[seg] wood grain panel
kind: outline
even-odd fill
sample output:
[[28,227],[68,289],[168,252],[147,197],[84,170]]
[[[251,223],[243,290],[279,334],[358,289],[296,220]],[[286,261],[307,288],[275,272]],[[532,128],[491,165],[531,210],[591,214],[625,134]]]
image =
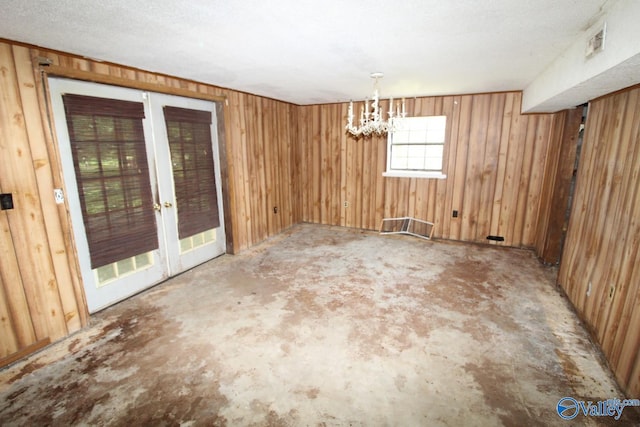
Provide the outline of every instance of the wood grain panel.
[[[1,159],[3,175],[2,180],[5,191],[13,192],[15,209],[6,212],[20,269],[24,289],[30,304],[36,337],[40,339],[62,336],[67,332],[50,254],[46,249],[47,235],[44,225],[44,215],[37,184],[35,166],[39,162],[33,156],[26,124],[13,53],[0,54],[1,67],[13,71],[3,75],[0,91],[4,94],[0,115],[3,143]],[[11,60],[10,64],[4,60]]]
[[590,102],[572,211],[559,273],[558,281],[601,346],[618,381],[628,393],[637,393],[640,388],[639,365],[640,335],[640,259],[640,186],[638,181],[640,173],[640,88],[636,87]]
[[51,196],[56,185],[61,183],[60,179],[54,180],[57,168],[57,157],[50,157],[51,140],[46,135],[47,125],[43,124],[43,117],[41,113],[39,94],[36,89],[41,86],[42,82],[34,77],[32,62],[28,50],[20,48],[13,48],[18,81],[24,115],[25,123],[29,138],[30,146],[39,194],[44,195],[41,205],[49,250],[57,282],[71,284],[71,286],[59,286],[59,294],[67,329],[73,331],[80,329],[86,322],[86,315],[79,281],[74,277],[75,273],[73,269],[73,255],[69,256],[64,237],[65,230],[60,221],[59,212],[64,208],[54,203]]
[[[301,204],[305,221],[377,230],[383,217],[410,216],[435,222],[434,237],[486,243],[487,235],[502,235],[506,245],[532,247],[535,243],[543,177],[554,115],[523,116],[519,114],[521,93],[488,94],[417,98],[406,101],[408,114],[446,115],[448,119],[444,166],[447,178],[442,180],[430,179],[382,177],[386,164],[386,138],[375,136],[357,139],[346,134],[344,127],[347,104],[316,105],[299,107],[301,120],[298,130],[301,143],[300,161],[308,171],[303,179],[309,192]],[[452,210],[460,212],[458,218],[452,218]],[[342,216],[335,215],[336,209],[343,209]],[[326,150],[337,154],[330,157],[325,155]],[[382,102],[382,109],[389,108],[386,100]],[[333,130],[325,129],[331,123]],[[342,207],[345,201],[349,207]]]

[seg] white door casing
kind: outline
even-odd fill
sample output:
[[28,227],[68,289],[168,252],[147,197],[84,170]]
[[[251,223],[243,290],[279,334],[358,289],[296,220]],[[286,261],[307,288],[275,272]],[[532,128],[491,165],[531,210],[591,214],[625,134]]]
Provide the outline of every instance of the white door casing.
[[[93,313],[152,286],[174,275],[226,252],[221,189],[220,162],[217,137],[215,106],[212,102],[81,81],[58,78],[48,78],[51,102],[65,184],[66,195],[89,312]],[[72,152],[62,96],[66,93],[144,103],[145,118],[142,119],[147,159],[149,167],[150,192],[158,210],[154,210],[157,228],[158,248],[144,255],[96,269],[92,268],[74,165]],[[217,192],[218,212],[220,226],[192,239],[179,240],[177,229],[178,218],[170,151],[162,108],[166,105],[208,111],[212,113],[211,135],[213,160]]]

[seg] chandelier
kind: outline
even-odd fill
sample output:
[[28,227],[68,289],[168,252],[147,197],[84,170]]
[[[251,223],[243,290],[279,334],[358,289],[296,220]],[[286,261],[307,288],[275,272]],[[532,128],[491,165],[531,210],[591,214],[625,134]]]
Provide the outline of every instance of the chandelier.
[[378,80],[384,76],[383,73],[375,72],[370,75],[374,80],[374,92],[371,103],[371,110],[369,104],[369,100],[367,97],[363,106],[360,111],[359,127],[354,125],[354,118],[353,101],[350,102],[348,112],[348,121],[345,128],[348,132],[357,137],[363,136],[367,137],[375,133],[379,136],[393,130],[393,121],[394,117],[400,117],[404,118],[406,115],[404,100],[402,98],[402,104],[397,103],[397,108],[395,112],[393,110],[393,98],[390,98],[388,116],[388,121],[383,120],[383,113],[380,107],[379,101]]

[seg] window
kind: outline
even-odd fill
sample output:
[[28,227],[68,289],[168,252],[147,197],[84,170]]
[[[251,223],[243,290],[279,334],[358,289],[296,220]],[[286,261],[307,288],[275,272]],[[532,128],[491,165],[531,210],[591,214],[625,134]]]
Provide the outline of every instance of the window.
[[447,178],[443,173],[443,159],[446,128],[446,116],[427,116],[423,117],[411,117],[394,119],[394,130],[388,134],[387,153],[387,169],[383,176],[402,177]]

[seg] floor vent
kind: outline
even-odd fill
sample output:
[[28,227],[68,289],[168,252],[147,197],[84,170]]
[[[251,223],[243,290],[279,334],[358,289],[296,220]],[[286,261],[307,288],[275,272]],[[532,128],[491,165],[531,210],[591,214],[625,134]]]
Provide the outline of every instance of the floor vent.
[[434,224],[430,222],[417,219],[410,217],[400,217],[398,218],[383,218],[380,230],[380,234],[406,234],[430,240],[434,230]]

